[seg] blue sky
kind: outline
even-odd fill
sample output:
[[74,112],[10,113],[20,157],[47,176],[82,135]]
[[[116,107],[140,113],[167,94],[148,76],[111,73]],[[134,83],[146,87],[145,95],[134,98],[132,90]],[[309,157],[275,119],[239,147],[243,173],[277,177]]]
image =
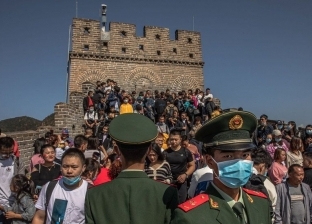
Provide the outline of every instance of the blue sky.
[[[108,5],[107,17],[109,21],[132,23],[137,25],[137,35],[143,36],[143,25],[150,25],[170,28],[171,38],[174,39],[174,30],[179,29],[192,30],[193,14],[195,18],[195,30],[201,32],[205,80],[205,87],[210,87],[214,96],[220,99],[223,108],[236,107],[241,107],[259,116],[263,113],[267,114],[271,119],[294,120],[298,125],[312,123],[312,117],[308,111],[312,111],[312,105],[308,97],[312,82],[312,1],[308,0],[295,1],[281,0],[236,0],[224,0],[220,1],[196,0],[191,1],[181,0],[161,0],[157,1],[147,0],[108,0],[104,1],[94,0],[78,0],[78,17],[94,19],[99,19],[99,8],[103,3]],[[68,29],[76,12],[76,0],[53,0],[1,0],[0,5],[0,100],[1,104],[0,115],[0,120],[18,116],[30,116],[38,119],[42,119],[53,112],[54,105],[59,102],[65,102]]]

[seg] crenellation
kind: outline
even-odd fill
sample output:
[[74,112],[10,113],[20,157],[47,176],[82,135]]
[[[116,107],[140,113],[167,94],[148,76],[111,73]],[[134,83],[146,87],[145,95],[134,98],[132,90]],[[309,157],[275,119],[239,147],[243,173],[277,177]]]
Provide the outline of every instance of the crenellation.
[[[155,76],[159,76],[159,80],[169,80],[167,85],[172,86],[177,76],[181,74],[187,74],[196,79],[199,86],[189,86],[189,88],[203,87],[203,67],[200,32],[182,30],[175,30],[175,40],[170,40],[170,30],[167,28],[152,26],[143,26],[144,37],[136,36],[136,25],[127,23],[115,22],[109,23],[110,38],[105,47],[100,38],[100,22],[96,20],[74,18],[73,22],[72,49],[70,53],[70,70],[69,93],[76,91],[86,94],[88,90],[94,89],[94,84],[97,80],[106,81],[107,77],[115,80],[126,89],[135,89],[136,84],[131,81],[126,83],[123,78],[129,74],[134,74],[135,68],[146,68],[153,71]],[[152,83],[153,88],[163,88],[161,82],[156,83]],[[84,45],[89,45],[89,49],[84,51]],[[84,31],[87,26],[89,32],[85,33]],[[86,81],[93,84],[85,84]],[[145,77],[141,77],[140,81]]]

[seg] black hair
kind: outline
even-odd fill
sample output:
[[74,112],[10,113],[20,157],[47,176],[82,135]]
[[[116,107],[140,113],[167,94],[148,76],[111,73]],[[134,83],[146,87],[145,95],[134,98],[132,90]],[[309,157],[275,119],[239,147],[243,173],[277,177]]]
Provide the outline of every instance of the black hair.
[[272,162],[272,157],[270,155],[267,150],[260,148],[256,148],[258,149],[253,150],[251,154],[252,161],[253,161],[255,165],[258,165],[264,163],[266,168],[269,168],[271,165],[273,161]]
[[214,154],[217,149],[212,147],[203,147],[202,154],[203,152],[203,155],[207,154],[213,157],[214,157]]
[[82,151],[76,148],[70,148],[66,150],[65,151],[62,156],[61,160],[61,164],[63,162],[64,158],[68,156],[69,157],[77,157],[81,160],[82,164],[85,164],[85,157]]
[[43,155],[44,151],[46,148],[50,148],[54,149],[55,152],[55,149],[53,145],[47,144],[45,144],[41,146],[40,150],[40,154]]
[[263,118],[265,118],[267,121],[268,117],[266,114],[262,114],[260,117],[260,119]]
[[312,125],[310,124],[309,124],[305,127],[305,131],[307,128],[312,128]]
[[154,143],[153,142],[150,146],[150,149],[154,151],[157,155],[158,157],[158,161],[162,161],[162,163],[165,159],[164,156],[161,151],[161,149],[158,144]]
[[303,167],[301,165],[297,164],[292,164],[288,169],[288,174],[290,174],[295,171],[295,168],[299,168],[303,169]]
[[74,142],[74,146],[75,148],[79,148],[83,145],[81,144],[88,143],[88,138],[83,135],[77,135],[76,137],[75,135]]
[[89,137],[88,140],[88,149],[98,149],[99,145],[99,139],[96,137]]
[[85,169],[81,176],[86,177],[87,177],[87,176],[89,172],[93,172],[95,174],[97,170],[99,174],[100,173],[101,167],[99,162],[91,158],[86,158],[85,161],[86,168]]
[[170,131],[170,135],[177,135],[181,136],[181,132],[182,130],[177,129],[173,129]]
[[189,141],[189,137],[186,135],[182,135],[181,138],[182,138],[182,142],[185,141]]
[[137,110],[138,111],[142,110],[142,105],[138,104],[135,106],[136,111]]
[[118,158],[120,157],[115,153],[112,154],[111,154],[107,157],[107,161],[109,159],[111,162],[112,163]]
[[24,175],[20,174],[18,174],[14,176],[11,181],[11,184],[16,192],[16,200],[18,204],[20,204],[21,198],[28,194],[31,198],[34,193],[34,183],[30,180]]
[[45,133],[45,138],[48,139],[49,139],[52,134],[53,136],[54,131],[52,130],[49,131]]
[[13,138],[7,136],[5,137],[0,138],[0,150],[5,149],[6,149],[10,148],[14,146],[14,142]]
[[127,145],[116,141],[117,144],[122,155],[123,155],[127,162],[137,162],[141,161],[146,154],[150,145],[150,142],[138,145]]
[[34,154],[39,154],[42,146],[46,144],[46,139],[42,137],[41,138],[37,138],[34,143],[33,145],[34,149]]

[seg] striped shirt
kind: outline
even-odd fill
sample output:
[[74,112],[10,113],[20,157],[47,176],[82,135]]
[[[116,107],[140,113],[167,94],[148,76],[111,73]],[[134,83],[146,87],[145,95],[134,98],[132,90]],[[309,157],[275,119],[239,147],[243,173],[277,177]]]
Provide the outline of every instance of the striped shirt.
[[150,166],[146,169],[145,168],[145,173],[147,174],[149,178],[159,181],[161,181],[165,182],[169,184],[171,183],[173,179],[170,166],[168,162],[164,161],[160,166],[155,169]]

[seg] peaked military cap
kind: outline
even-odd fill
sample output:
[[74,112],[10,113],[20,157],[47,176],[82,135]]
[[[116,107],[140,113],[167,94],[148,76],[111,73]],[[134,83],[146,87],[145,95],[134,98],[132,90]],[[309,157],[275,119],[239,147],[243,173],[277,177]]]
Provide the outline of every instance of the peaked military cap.
[[112,120],[109,126],[109,133],[112,139],[120,143],[127,145],[138,145],[151,142],[156,138],[158,134],[156,125],[148,118],[142,115],[134,113],[127,113],[118,116]]
[[211,148],[209,147],[216,148],[222,150],[240,150],[251,149],[256,147],[253,143],[251,137],[257,126],[257,119],[255,115],[249,112],[245,111],[229,111],[231,112],[224,113],[210,120],[206,123],[196,132],[195,137],[198,141],[202,141],[206,147]]

